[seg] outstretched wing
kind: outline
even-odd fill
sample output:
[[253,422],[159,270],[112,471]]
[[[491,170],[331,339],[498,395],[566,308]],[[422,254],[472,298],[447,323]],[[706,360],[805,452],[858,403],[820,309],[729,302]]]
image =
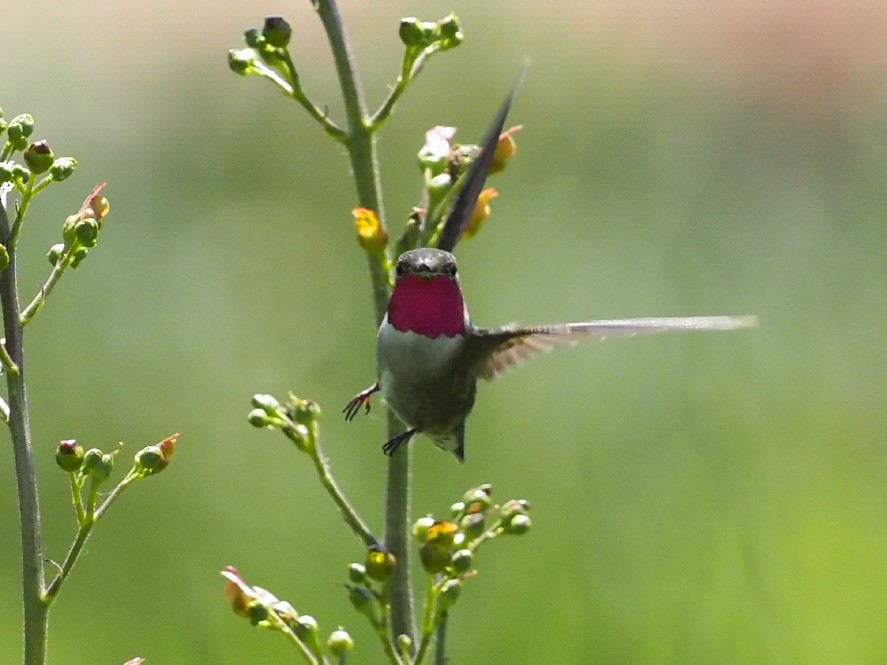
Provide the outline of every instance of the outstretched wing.
[[491,381],[507,369],[538,353],[549,351],[557,346],[572,345],[584,340],[600,340],[671,331],[707,330],[724,331],[755,327],[758,319],[754,316],[710,316],[706,317],[674,317],[603,320],[552,325],[526,326],[511,325],[489,330],[477,329],[473,331],[472,351],[479,362],[478,376]]

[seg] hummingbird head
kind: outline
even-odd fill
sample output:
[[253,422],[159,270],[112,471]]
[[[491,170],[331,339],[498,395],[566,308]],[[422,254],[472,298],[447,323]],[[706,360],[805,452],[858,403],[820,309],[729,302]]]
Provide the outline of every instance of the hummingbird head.
[[450,337],[464,333],[468,319],[458,278],[456,260],[451,253],[435,248],[420,248],[405,252],[397,259],[395,284],[388,306],[388,322],[397,330],[403,332],[411,331],[432,338],[444,335]]

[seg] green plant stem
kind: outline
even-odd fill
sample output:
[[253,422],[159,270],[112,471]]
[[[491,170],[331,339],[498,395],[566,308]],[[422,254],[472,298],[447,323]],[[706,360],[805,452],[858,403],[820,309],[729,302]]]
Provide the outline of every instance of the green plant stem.
[[433,665],[447,665],[448,659],[446,655],[446,636],[448,621],[448,612],[442,613],[438,623],[435,644],[435,651]]
[[[372,127],[367,117],[366,104],[358,80],[354,59],[335,0],[312,0],[325,29],[332,51],[342,91],[348,128],[344,144],[348,152],[356,187],[359,205],[375,211],[384,230],[385,225],[376,147]],[[409,582],[409,532],[410,461],[409,446],[405,447],[389,458],[385,522],[385,546],[394,555],[397,562],[389,585],[392,635],[407,634],[411,639],[414,635],[412,594]],[[382,263],[368,253],[367,258],[371,279],[376,324],[379,325],[386,311],[389,294],[388,280]],[[388,426],[390,438],[402,431],[402,426],[393,415],[389,413]]]
[[47,279],[41,286],[39,291],[28,305],[22,311],[20,315],[21,322],[23,326],[27,324],[40,309],[68,266],[70,257],[78,246],[74,246],[67,252],[60,257]]
[[[37,487],[37,479],[32,447],[23,359],[23,330],[19,316],[16,244],[5,209],[5,199],[0,204],[0,241],[6,245],[9,257],[8,267],[0,274],[0,305],[2,309],[6,352],[18,370],[5,372],[7,382],[9,414],[9,425],[12,441],[19,504],[22,565],[24,624],[24,665],[41,665],[45,664],[48,614],[48,606],[44,598],[43,550]],[[18,230],[23,212],[21,207],[14,228]]]
[[378,544],[378,541],[350,503],[336,483],[330,471],[326,457],[320,448],[319,443],[315,441],[313,447],[309,452],[323,486],[339,508],[344,520],[367,547]]
[[91,484],[87,505],[87,509],[84,513],[79,490],[76,483],[72,481],[72,490],[75,495],[75,509],[77,509],[79,529],[58,572],[48,587],[45,594],[45,600],[47,607],[55,601],[62,585],[69,575],[89,536],[93,527],[116,499],[138,476],[130,472],[125,476],[99,506],[95,508],[95,498],[97,494],[97,486]]

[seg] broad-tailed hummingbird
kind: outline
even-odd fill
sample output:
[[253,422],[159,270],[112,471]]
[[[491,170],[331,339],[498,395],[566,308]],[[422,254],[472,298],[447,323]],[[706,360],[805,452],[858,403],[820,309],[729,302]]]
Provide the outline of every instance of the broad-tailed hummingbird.
[[491,329],[479,328],[472,323],[461,290],[455,257],[451,252],[473,212],[488,173],[514,92],[504,102],[482,143],[480,153],[471,164],[462,187],[446,219],[437,248],[420,248],[406,251],[396,260],[394,285],[377,338],[377,377],[373,385],[357,394],[343,409],[347,421],[353,419],[363,405],[368,413],[372,394],[379,391],[389,407],[407,428],[384,444],[383,449],[389,456],[419,432],[431,438],[437,446],[452,453],[461,462],[465,455],[465,421],[474,406],[478,379],[493,380],[506,369],[539,352],[583,341],[669,331],[704,330],[731,330],[756,326],[755,316],[717,316],[620,319],[533,326],[510,325]]

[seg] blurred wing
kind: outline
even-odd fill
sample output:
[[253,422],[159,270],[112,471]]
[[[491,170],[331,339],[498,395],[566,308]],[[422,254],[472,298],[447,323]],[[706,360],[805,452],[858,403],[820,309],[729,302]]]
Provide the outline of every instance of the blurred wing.
[[506,118],[515,95],[522,82],[525,72],[525,68],[516,80],[497,113],[481,143],[481,152],[473,161],[465,177],[465,182],[449,212],[440,236],[437,247],[451,253],[461,237],[464,230],[474,211],[479,196],[484,186]]
[[713,316],[709,317],[679,317],[603,320],[562,324],[523,327],[514,325],[488,330],[475,330],[480,368],[477,375],[491,381],[504,371],[539,353],[549,351],[558,346],[572,345],[585,340],[600,340],[671,331],[705,330],[724,331],[753,327],[757,325],[757,318],[753,316]]

